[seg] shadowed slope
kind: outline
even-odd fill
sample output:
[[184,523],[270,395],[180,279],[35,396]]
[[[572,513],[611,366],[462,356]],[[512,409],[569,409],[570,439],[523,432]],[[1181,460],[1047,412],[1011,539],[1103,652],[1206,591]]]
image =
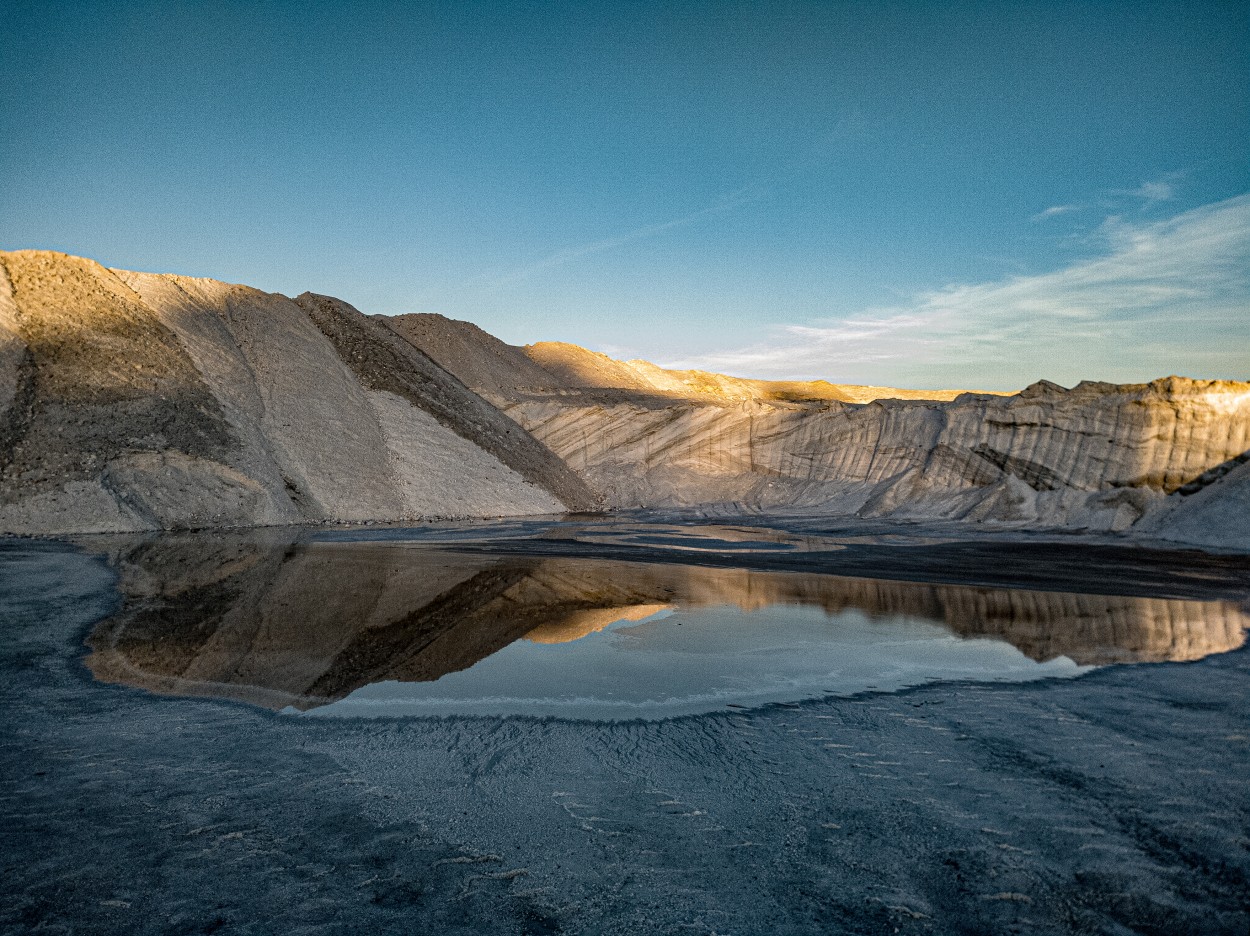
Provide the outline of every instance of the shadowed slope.
[[510,399],[519,391],[550,392],[571,388],[568,383],[530,359],[523,349],[507,344],[471,323],[449,319],[441,315],[416,313],[394,316],[372,316],[375,320],[389,327],[469,387],[491,400]]
[[0,323],[8,365],[3,381],[10,389],[0,442],[0,529],[97,529],[157,527],[170,510],[169,497],[149,484],[154,475],[171,477],[175,486],[193,475],[201,496],[185,508],[196,519],[215,513],[264,509],[265,491],[230,462],[239,442],[225,411],[173,331],[121,280],[91,260],[33,251],[3,253],[0,276]]
[[591,509],[597,502],[582,480],[544,446],[408,341],[396,337],[391,330],[339,299],[306,293],[296,299],[363,384],[371,390],[393,393],[431,414],[441,424],[479,446],[522,475],[534,481],[573,510]]
[[[490,382],[490,399],[571,465],[610,506],[684,508],[719,514],[787,510],[919,520],[955,520],[1119,531],[1159,514],[1141,528],[1146,535],[1208,545],[1250,548],[1250,512],[1203,506],[1236,496],[1237,478],[1221,481],[1183,510],[1174,502],[1236,462],[1250,447],[1250,383],[1168,378],[1134,386],[1087,382],[1069,390],[1044,380],[1015,395],[839,386],[821,381],[788,383],[746,380],[694,371],[668,371],[642,361],[620,361],[567,343],[545,342],[518,349],[493,341],[480,343],[473,325],[425,315],[417,328],[398,319],[388,323],[412,342],[430,342],[432,354],[471,383],[502,360],[508,380]],[[546,384],[522,359],[522,352],[552,377]]]
[[1143,532],[1155,534],[1163,538],[1209,546],[1228,547],[1246,543],[1250,536],[1250,465],[1245,457],[1249,452],[1232,461],[1232,468],[1194,490],[1179,489],[1157,505],[1156,509],[1140,523]]
[[50,252],[24,251],[0,255],[0,532],[47,533],[264,525],[308,522],[409,520],[432,516],[474,517],[564,512],[593,502],[583,483],[540,443],[407,344],[352,310],[318,315],[332,342],[303,307],[281,295],[206,279],[107,270],[93,261]]

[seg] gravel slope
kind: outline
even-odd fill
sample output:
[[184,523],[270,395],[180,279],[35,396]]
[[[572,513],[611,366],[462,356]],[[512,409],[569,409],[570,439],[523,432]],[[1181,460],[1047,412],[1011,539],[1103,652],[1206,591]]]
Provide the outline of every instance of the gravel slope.
[[590,507],[595,500],[579,477],[529,434],[419,352],[344,303],[303,296],[304,306],[284,296],[211,280],[106,269],[93,261],[45,251],[0,252],[0,531],[23,533],[96,532],[455,517],[549,514]]

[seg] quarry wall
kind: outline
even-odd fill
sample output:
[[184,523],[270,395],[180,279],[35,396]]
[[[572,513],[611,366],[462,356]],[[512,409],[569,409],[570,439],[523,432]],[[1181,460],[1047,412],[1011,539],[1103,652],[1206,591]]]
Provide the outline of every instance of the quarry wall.
[[0,252],[0,533],[63,533],[547,514],[606,508],[683,508],[697,515],[794,511],[915,521],[938,520],[1120,532],[1199,545],[1250,550],[1250,384],[1171,377],[1133,386],[1086,382],[1070,390],[1042,381],[1014,395],[841,386],[822,381],[776,383],[622,362],[567,344],[512,347],[469,324],[431,315],[367,317],[339,299],[307,293],[294,299],[213,280],[106,269],[93,261],[48,251]]

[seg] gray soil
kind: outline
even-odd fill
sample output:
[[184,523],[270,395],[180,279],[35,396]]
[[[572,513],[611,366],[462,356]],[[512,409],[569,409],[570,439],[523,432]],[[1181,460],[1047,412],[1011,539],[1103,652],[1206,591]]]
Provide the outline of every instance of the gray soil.
[[[1189,663],[1114,666],[1074,680],[1012,685],[944,684],[892,695],[874,694],[652,722],[599,723],[531,718],[332,720],[278,715],[240,703],[166,697],[92,681],[82,662],[85,636],[119,601],[106,563],[61,544],[11,540],[0,543],[0,795],[2,803],[0,931],[7,933],[994,933],[1245,933],[1250,926],[1249,649]],[[1230,597],[1241,568],[1231,559],[1216,592]],[[1001,564],[1013,564],[1012,546],[994,543]]]
[[365,387],[390,392],[428,412],[443,425],[487,451],[513,470],[543,487],[571,509],[592,509],[599,501],[567,465],[505,415],[477,395],[415,347],[375,319],[368,318],[340,300],[305,292],[295,300],[307,313]]
[[[110,460],[123,453],[177,450],[194,456],[219,457],[235,443],[219,405],[174,334],[141,304],[102,289],[83,287],[72,319],[62,308],[65,275],[50,274],[37,255],[9,254],[5,260],[15,297],[24,312],[20,318],[26,349],[17,367],[13,403],[0,418],[0,502],[7,502],[95,476]],[[80,270],[67,268],[70,276],[87,280]]]
[[511,399],[522,391],[549,392],[565,391],[574,387],[531,360],[522,349],[505,343],[469,322],[450,320],[438,314],[414,313],[394,316],[373,316],[374,320],[386,326],[477,392],[493,400]]

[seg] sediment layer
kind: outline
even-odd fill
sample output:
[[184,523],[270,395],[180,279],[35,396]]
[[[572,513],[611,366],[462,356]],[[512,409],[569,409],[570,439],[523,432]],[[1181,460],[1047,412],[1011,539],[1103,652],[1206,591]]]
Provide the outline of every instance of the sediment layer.
[[[1242,466],[1250,448],[1250,383],[1171,377],[1133,386],[1085,382],[1070,390],[1042,380],[1015,395],[942,391],[904,393],[826,384],[783,384],[663,370],[642,362],[620,362],[564,344],[543,344],[511,349],[510,364],[517,381],[510,391],[495,384],[478,389],[571,465],[611,507],[685,508],[711,514],[790,510],[920,521],[934,519],[1108,531],[1140,530],[1148,535],[1207,545],[1250,548],[1250,476]],[[442,361],[471,385],[486,368],[463,339],[457,354]],[[424,336],[400,317],[387,323],[414,342]],[[537,362],[551,375],[544,384],[524,369]],[[465,325],[442,320],[444,335]]]
[[915,521],[936,520],[1121,532],[1208,546],[1250,550],[1250,383],[1170,377],[1135,386],[1085,382],[1070,390],[1042,381],[1014,395],[951,391],[905,391],[828,383],[758,381],[623,361],[560,342],[511,347],[471,325],[432,315],[368,317],[341,300],[307,293],[295,299],[207,279],[106,269],[93,261],[45,251],[0,253],[0,533],[52,533],[524,515],[606,508],[683,508],[703,515],[788,511]]

